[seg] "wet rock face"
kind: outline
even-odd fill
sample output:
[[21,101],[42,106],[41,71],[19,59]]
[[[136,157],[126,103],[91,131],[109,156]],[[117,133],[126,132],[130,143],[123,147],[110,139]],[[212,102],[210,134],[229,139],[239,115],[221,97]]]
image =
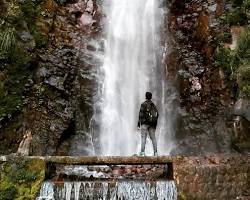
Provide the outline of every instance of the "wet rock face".
[[223,85],[224,77],[221,76],[220,72],[212,67],[213,57],[214,51],[216,47],[213,43],[212,39],[220,27],[220,22],[218,18],[218,14],[221,4],[220,2],[210,1],[200,2],[202,1],[189,1],[185,2],[173,1],[170,8],[171,13],[169,23],[170,30],[175,40],[177,53],[178,51],[180,68],[178,73],[181,82],[180,86],[181,102],[183,106],[200,106],[206,104],[212,104],[206,100],[206,97],[214,95],[214,103],[223,104],[220,100],[220,95],[225,95],[223,90],[225,86]]
[[98,166],[70,166],[72,165],[64,166],[55,166],[56,169],[55,174],[51,174],[50,177],[53,181],[58,182],[68,180],[93,180],[91,181],[98,180],[160,180],[173,180],[172,173],[172,169],[170,169],[170,165],[165,164],[158,164],[156,165],[118,165],[104,166],[106,165]]
[[42,155],[46,154],[49,155],[54,154],[59,141],[64,130],[66,130],[74,116],[73,115],[75,111],[75,98],[72,98],[75,92],[74,85],[77,75],[76,71],[77,63],[76,51],[71,47],[60,47],[49,52],[46,52],[40,56],[41,61],[40,62],[35,76],[38,81],[33,90],[33,94],[30,100],[29,109],[28,124],[32,124],[32,132],[34,136],[32,143],[32,155]]
[[[16,152],[25,130],[30,129],[33,137],[31,148],[31,155],[47,155],[60,154],[67,155],[70,151],[72,137],[77,138],[77,130],[89,131],[89,125],[93,110],[93,100],[95,83],[95,79],[92,75],[92,70],[91,57],[85,55],[89,52],[95,53],[96,49],[90,42],[96,39],[100,31],[100,20],[101,16],[99,8],[95,0],[87,1],[83,0],[75,1],[64,1],[44,0],[41,5],[41,12],[35,22],[38,33],[47,38],[47,43],[33,49],[35,56],[33,63],[33,76],[29,85],[27,85],[28,91],[25,98],[25,105],[16,117],[9,124],[6,128],[1,129],[0,143],[2,147],[0,150],[0,154],[4,154]],[[26,41],[32,41],[33,36],[28,32],[21,32],[20,37]],[[88,24],[83,15],[88,15]],[[83,154],[81,147],[77,149]],[[84,145],[83,141],[80,145]],[[81,137],[85,138],[84,134]]]
[[[58,9],[54,23],[54,29],[51,42],[55,43],[56,48],[49,49],[41,57],[41,61],[36,74],[38,80],[43,80],[43,82],[51,91],[56,91],[56,97],[53,97],[48,103],[49,112],[41,115],[44,116],[38,120],[36,130],[40,129],[39,133],[34,137],[37,142],[33,142],[33,154],[37,155],[52,154],[68,155],[87,154],[83,149],[87,140],[85,135],[89,133],[89,125],[93,112],[93,101],[95,81],[91,74],[93,65],[89,64],[90,57],[84,57],[87,51],[95,51],[95,49],[87,50],[87,47],[90,46],[88,40],[93,39],[99,35],[99,24],[100,16],[97,5],[95,1],[79,1],[75,3],[66,4]],[[89,21],[91,17],[91,23],[85,23],[82,18],[83,14],[88,12]],[[46,124],[44,128],[42,120]],[[80,141],[78,147],[77,142]]]
[[224,5],[222,1],[182,1],[174,0],[170,5],[169,29],[174,41],[176,59],[170,63],[178,66],[177,71],[179,83],[180,95],[180,105],[181,105],[178,129],[176,134],[177,138],[177,142],[176,149],[171,153],[176,154],[204,154],[210,152],[231,152],[232,122],[230,92],[231,87],[226,82],[225,76],[222,70],[213,66],[214,58],[214,54],[217,46],[214,40],[215,36],[223,32],[225,28],[219,19],[224,10]]

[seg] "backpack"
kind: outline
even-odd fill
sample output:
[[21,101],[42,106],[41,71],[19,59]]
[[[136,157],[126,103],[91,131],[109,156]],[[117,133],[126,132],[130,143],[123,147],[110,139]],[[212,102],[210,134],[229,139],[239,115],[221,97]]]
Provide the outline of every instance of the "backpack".
[[158,115],[158,111],[156,107],[152,102],[148,102],[147,104],[146,102],[146,107],[145,116],[146,122],[147,122],[151,124],[156,124],[158,119],[159,113]]

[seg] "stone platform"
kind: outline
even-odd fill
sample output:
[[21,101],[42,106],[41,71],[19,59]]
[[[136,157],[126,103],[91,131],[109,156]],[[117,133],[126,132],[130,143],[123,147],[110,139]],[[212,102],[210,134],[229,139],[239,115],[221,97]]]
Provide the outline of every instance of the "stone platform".
[[[130,171],[136,170],[142,170],[139,174],[144,171],[144,173],[147,166],[149,171],[153,171],[153,168],[164,169],[160,166],[168,166],[168,170],[172,171],[172,179],[175,180],[178,192],[178,199],[198,199],[207,200],[216,199],[221,200],[225,199],[230,200],[241,199],[250,200],[250,154],[223,154],[219,155],[197,156],[190,157],[180,156],[139,157],[137,156],[127,157],[60,157],[56,156],[38,157],[27,157],[1,156],[0,161],[1,179],[12,175],[19,165],[18,163],[40,162],[39,169],[41,173],[41,166],[44,166],[44,176],[44,180],[51,177],[54,178],[66,178],[53,176],[54,172],[58,171],[63,166],[87,166],[89,171],[94,171],[101,172],[104,165],[103,170],[111,170],[108,172],[112,175],[117,174],[117,177],[113,176],[114,179],[119,178],[119,173],[124,173],[123,175]],[[34,167],[32,170],[36,170]]]

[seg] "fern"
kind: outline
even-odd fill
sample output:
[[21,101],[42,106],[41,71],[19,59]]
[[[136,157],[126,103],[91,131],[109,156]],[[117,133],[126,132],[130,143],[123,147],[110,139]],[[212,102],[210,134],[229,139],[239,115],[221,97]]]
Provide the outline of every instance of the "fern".
[[15,48],[16,44],[16,32],[14,28],[8,28],[4,30],[5,31],[0,32],[0,55],[4,55],[8,54],[11,50]]

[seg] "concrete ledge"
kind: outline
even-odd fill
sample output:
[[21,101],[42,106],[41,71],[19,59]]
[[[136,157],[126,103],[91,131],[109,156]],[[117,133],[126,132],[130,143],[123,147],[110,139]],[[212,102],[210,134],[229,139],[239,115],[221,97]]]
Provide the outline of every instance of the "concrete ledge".
[[[131,156],[127,157],[113,156],[105,156],[101,157],[95,156],[82,156],[78,157],[64,156],[47,156],[43,157],[35,156],[28,156],[23,158],[32,159],[38,159],[45,160],[46,163],[62,164],[81,165],[128,165],[139,164],[137,165],[144,164],[165,164],[172,163],[174,159],[174,157],[168,156],[160,156],[156,157],[150,156],[143,157],[139,156]],[[0,156],[0,162],[5,162],[9,160],[15,159],[16,156],[9,155],[7,156]]]

